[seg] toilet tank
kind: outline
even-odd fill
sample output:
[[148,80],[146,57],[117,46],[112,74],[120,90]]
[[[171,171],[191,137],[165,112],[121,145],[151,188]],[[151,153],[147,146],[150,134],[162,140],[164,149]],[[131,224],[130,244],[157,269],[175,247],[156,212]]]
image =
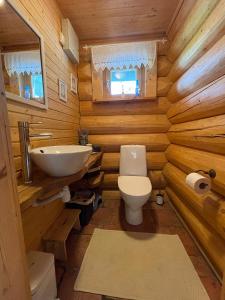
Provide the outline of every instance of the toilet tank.
[[56,280],[55,271],[54,258],[53,254],[35,251],[30,251],[27,256],[28,267],[30,280],[30,287],[32,296],[32,300],[51,300],[56,299],[57,293]]
[[120,149],[120,175],[125,176],[147,176],[147,172],[146,151],[146,147],[143,145],[122,145]]

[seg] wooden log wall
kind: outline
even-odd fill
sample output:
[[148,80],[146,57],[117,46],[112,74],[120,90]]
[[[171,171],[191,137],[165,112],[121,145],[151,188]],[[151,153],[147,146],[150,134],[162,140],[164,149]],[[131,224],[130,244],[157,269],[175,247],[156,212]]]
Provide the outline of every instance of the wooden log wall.
[[92,102],[92,89],[91,60],[90,49],[80,49],[80,58],[81,62],[78,68],[81,127],[89,129],[89,142],[93,144],[97,144],[101,146],[104,152],[102,163],[102,168],[105,172],[103,187],[103,196],[105,200],[111,198],[115,199],[119,197],[117,181],[119,173],[119,158],[120,146],[123,144],[143,144],[147,146],[147,156],[149,176],[153,185],[153,189],[165,189],[166,183],[162,171],[167,162],[165,152],[169,144],[167,134],[170,124],[166,115],[170,105],[169,101],[165,96],[172,84],[168,78],[167,75],[171,67],[171,64],[163,53],[166,48],[161,46],[159,50],[158,63],[158,86],[157,90],[158,98],[152,101],[142,100],[136,100],[128,102],[120,101],[112,103],[107,102],[99,103]]
[[[172,125],[169,130],[168,135],[171,144],[166,151],[166,157],[169,162],[164,168],[163,173],[167,181],[167,186],[166,190],[170,199],[183,218],[211,261],[218,274],[222,276],[225,266],[225,135],[225,94],[224,90],[225,76],[225,58],[224,54],[225,40],[224,36],[225,20],[225,1],[208,1],[209,6],[205,5],[205,1],[198,0],[189,12],[181,22],[178,15],[173,28],[179,28],[174,35],[169,33],[170,43],[167,59],[172,63],[168,76],[173,83],[168,93],[168,98],[172,103],[167,115]],[[185,178],[187,174],[196,170],[202,169],[207,171],[212,168],[217,172],[216,178],[212,180],[212,190],[204,196],[199,195],[186,185]],[[202,3],[203,7],[199,10]]]
[[[16,170],[18,175],[20,175],[21,163],[17,121],[44,122],[40,125],[32,126],[32,132],[36,133],[43,132],[53,132],[53,137],[48,140],[40,140],[36,139],[32,141],[32,146],[35,147],[48,145],[67,144],[72,144],[77,142],[77,131],[79,124],[79,104],[78,97],[73,95],[70,91],[70,73],[77,74],[76,66],[69,61],[62,48],[59,42],[59,37],[61,30],[61,23],[62,15],[55,0],[15,0],[16,5],[24,12],[24,14],[39,31],[42,35],[44,39],[46,71],[47,80],[48,110],[43,110],[11,101],[8,101],[8,110]],[[22,217],[25,239],[27,250],[32,249],[40,249],[42,236],[60,213],[63,207],[62,202],[56,202],[40,208],[29,208],[22,213]],[[58,78],[65,80],[68,86],[68,102],[65,103],[59,100],[58,93]]]

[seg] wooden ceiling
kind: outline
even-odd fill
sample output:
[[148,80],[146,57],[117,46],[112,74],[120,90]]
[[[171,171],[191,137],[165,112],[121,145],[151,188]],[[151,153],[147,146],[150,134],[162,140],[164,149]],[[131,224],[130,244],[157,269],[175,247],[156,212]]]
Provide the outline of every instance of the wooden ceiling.
[[70,19],[71,22],[81,41],[82,40],[99,40],[134,37],[139,37],[154,38],[166,36],[166,32],[178,8],[181,1],[179,0],[57,0],[64,16]]
[[0,7],[0,48],[12,47],[15,46],[28,45],[32,44],[39,45],[40,41],[39,38],[33,31],[25,22],[14,10],[10,5],[5,2],[5,4],[1,6]]

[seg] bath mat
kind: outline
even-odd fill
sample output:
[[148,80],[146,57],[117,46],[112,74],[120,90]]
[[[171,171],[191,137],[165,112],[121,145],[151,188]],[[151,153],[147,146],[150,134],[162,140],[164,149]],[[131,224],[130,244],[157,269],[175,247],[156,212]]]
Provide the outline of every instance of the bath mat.
[[76,281],[74,289],[80,291],[121,298],[143,300],[210,300],[178,236],[172,235],[141,233],[96,229],[95,230],[87,250],[79,273]]

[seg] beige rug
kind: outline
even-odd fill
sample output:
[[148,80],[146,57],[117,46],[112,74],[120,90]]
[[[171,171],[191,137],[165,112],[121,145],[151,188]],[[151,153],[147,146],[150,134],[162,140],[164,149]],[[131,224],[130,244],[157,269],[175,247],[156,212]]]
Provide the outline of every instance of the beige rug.
[[148,300],[210,300],[181,242],[178,236],[174,235],[151,234],[145,233],[135,233],[120,231],[106,230],[96,229],[91,240],[87,250],[78,276],[74,288],[76,290],[115,297],[129,299]]

